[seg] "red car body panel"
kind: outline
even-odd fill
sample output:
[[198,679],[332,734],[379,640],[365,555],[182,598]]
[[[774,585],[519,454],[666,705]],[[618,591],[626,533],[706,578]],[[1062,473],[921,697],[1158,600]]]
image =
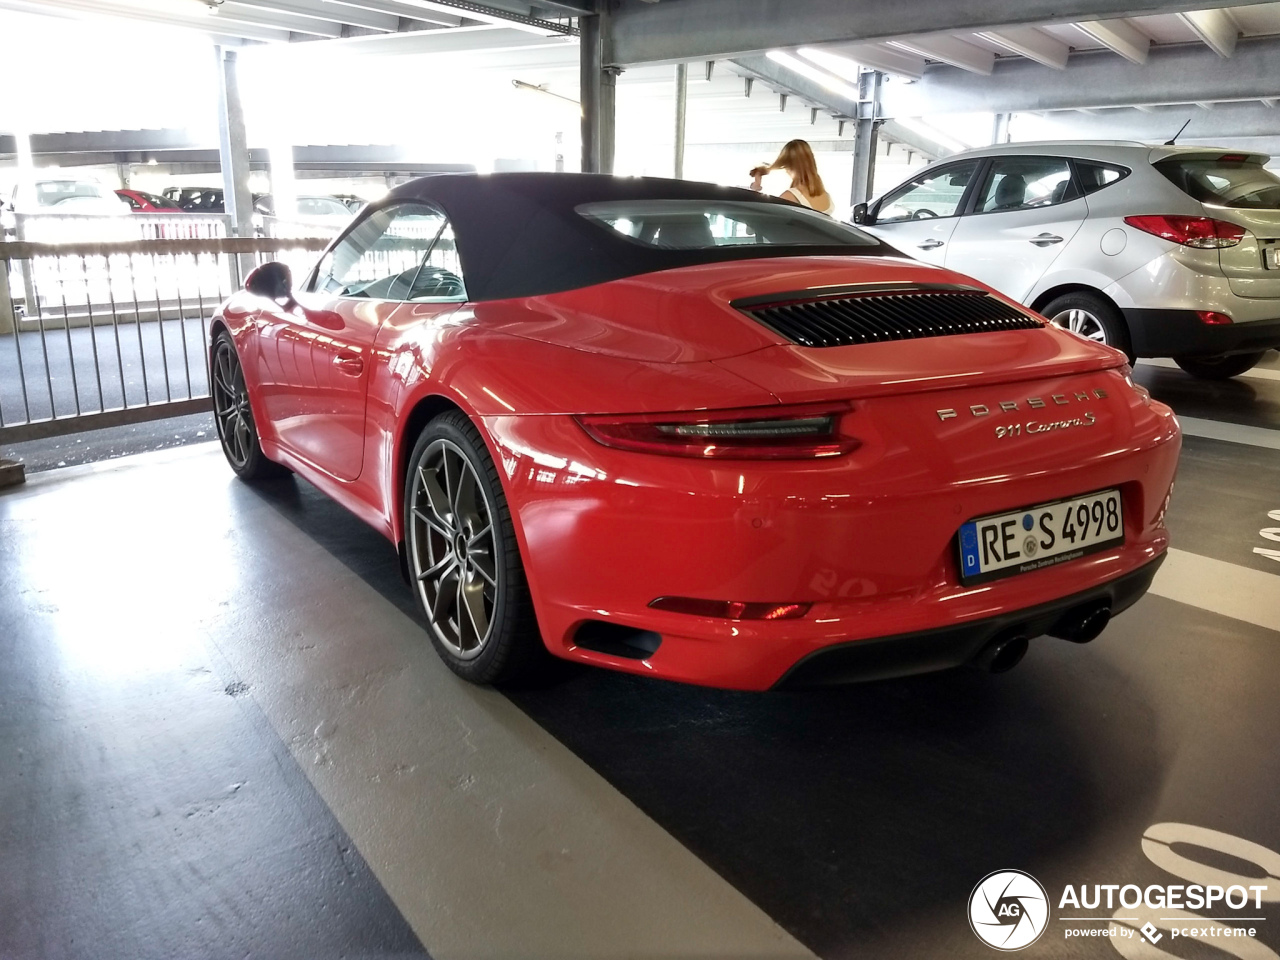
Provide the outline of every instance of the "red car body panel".
[[[403,474],[420,404],[456,404],[480,426],[503,481],[544,642],[553,654],[645,675],[744,689],[769,689],[801,659],[827,646],[959,624],[1046,603],[1128,575],[1157,559],[1168,545],[1162,518],[1179,456],[1180,435],[1171,411],[1132,386],[1122,354],[1051,327],[812,349],[796,346],[730,305],[737,298],[876,281],[974,283],[943,270],[900,259],[796,257],[689,266],[550,295],[468,304],[385,304],[302,295],[287,308],[241,292],[221,314],[241,356],[264,452],[302,474],[397,543],[402,537]],[[836,400],[852,401],[842,428],[861,443],[851,454],[814,461],[717,461],[633,452],[604,446],[587,435],[573,415],[692,411]],[[1067,563],[967,588],[960,584],[955,544],[958,527],[968,519],[1114,487],[1122,490],[1126,543]],[[802,620],[736,621],[653,610],[649,602],[668,595],[731,601],[813,604]],[[591,619],[660,633],[662,646],[649,658],[632,660],[575,645],[575,631]],[[1058,410],[1094,418],[1090,428],[998,439],[993,425],[1051,419]],[[1046,398],[1047,410],[1028,410],[1030,397]]]

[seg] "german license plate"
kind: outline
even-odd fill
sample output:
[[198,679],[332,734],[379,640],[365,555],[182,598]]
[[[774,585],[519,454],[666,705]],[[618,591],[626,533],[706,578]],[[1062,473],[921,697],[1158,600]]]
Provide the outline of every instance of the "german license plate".
[[1124,542],[1124,529],[1121,496],[1116,488],[1083,496],[975,519],[962,525],[958,537],[961,583],[968,585],[1036,570],[1072,560]]

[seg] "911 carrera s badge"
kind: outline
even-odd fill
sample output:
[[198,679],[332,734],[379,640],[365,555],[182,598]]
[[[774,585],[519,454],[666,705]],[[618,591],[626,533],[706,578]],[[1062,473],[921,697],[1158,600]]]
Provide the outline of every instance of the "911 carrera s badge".
[[[973,417],[984,417],[994,413],[1017,412],[1024,409],[1031,410],[1046,409],[1055,406],[1068,406],[1075,402],[1086,402],[1096,399],[1105,399],[1109,396],[1104,389],[1096,388],[1089,391],[1074,391],[1070,393],[1057,393],[1045,396],[1030,397],[1019,401],[1010,400],[1000,401],[994,409],[986,404],[973,404],[968,407],[968,413]],[[958,417],[962,414],[956,408],[944,408],[935,410],[940,420],[944,421]]]

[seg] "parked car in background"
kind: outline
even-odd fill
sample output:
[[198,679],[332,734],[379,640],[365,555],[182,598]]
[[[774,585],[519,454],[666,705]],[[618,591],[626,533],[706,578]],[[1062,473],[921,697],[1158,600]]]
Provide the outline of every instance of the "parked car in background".
[[110,189],[97,181],[66,178],[44,178],[32,181],[20,182],[15,186],[6,209],[11,213],[24,214],[122,215],[130,213],[130,207]]
[[352,213],[357,213],[365,207],[369,201],[356,195],[346,194],[334,195],[334,197],[343,202]]
[[185,212],[177,203],[165,197],[147,192],[128,189],[115,190],[116,195],[127,203],[132,211],[136,213],[178,213]]
[[254,212],[267,216],[280,216],[285,219],[300,218],[306,220],[317,218],[335,218],[344,223],[350,219],[353,212],[343,200],[337,197],[321,195],[297,195],[294,217],[276,213],[274,197],[269,194],[255,198]]
[[871,203],[855,206],[853,222],[914,257],[976,278],[1081,336],[1123,349],[1131,358],[1169,356],[1194,376],[1219,380],[1246,372],[1280,341],[1280,178],[1264,168],[1268,155],[1230,149],[1118,142],[1045,142],[996,145],[955,155],[932,165]]

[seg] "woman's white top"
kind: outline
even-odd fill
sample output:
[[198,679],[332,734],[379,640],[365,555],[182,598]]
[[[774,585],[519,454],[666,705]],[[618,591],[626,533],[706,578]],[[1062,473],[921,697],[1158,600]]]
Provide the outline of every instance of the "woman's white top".
[[835,208],[834,200],[828,194],[826,207],[822,208],[816,207],[810,198],[798,187],[794,186],[788,188],[790,193],[797,199],[800,204],[821,213],[832,216]]

